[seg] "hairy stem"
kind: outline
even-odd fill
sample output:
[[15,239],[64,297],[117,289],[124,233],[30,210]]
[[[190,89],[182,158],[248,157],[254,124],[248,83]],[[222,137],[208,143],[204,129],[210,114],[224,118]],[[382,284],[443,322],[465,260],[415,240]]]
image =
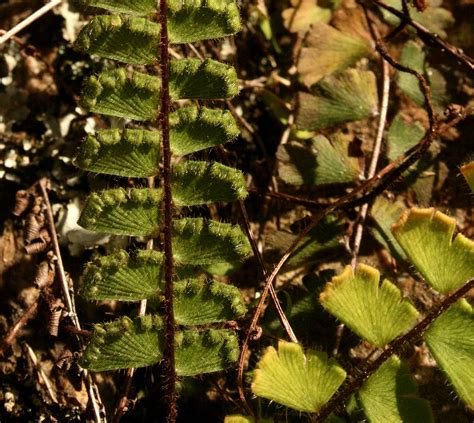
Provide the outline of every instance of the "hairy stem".
[[353,393],[359,389],[366,380],[380,368],[382,364],[395,354],[399,354],[407,343],[412,343],[443,313],[452,305],[461,298],[474,287],[474,280],[470,280],[460,288],[441,302],[439,306],[434,308],[425,318],[407,333],[391,342],[382,353],[361,372],[359,370],[356,376],[349,378],[350,382],[335,394],[327,404],[315,415],[314,422],[321,422],[325,421],[327,417],[345,402]]
[[169,53],[168,24],[167,20],[168,4],[167,0],[160,0],[159,15],[159,21],[161,25],[160,46],[160,61],[162,85],[160,119],[162,140],[163,158],[163,169],[162,176],[163,190],[164,224],[163,230],[164,240],[165,270],[165,348],[164,352],[166,372],[167,422],[172,423],[176,421],[177,413],[176,400],[177,402],[175,359],[175,325],[173,303],[173,266],[172,243],[172,212],[170,132],[169,123],[170,102],[169,85]]

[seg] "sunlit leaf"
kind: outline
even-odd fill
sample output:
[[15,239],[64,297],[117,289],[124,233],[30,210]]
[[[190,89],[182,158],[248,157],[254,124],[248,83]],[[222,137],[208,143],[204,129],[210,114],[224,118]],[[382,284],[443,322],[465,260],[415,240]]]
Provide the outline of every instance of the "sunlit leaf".
[[412,208],[403,215],[397,223],[393,225],[392,232],[396,239],[418,271],[433,288],[442,293],[446,293],[459,287],[464,283],[474,277],[474,241],[470,240],[461,234],[457,234],[453,240],[456,223],[455,219],[449,217],[433,208],[425,209]]
[[424,336],[426,342],[430,351],[440,367],[446,374],[449,380],[455,388],[456,392],[469,408],[474,409],[474,312],[472,306],[465,300],[460,300],[440,316],[435,321],[428,329]]
[[461,172],[465,178],[469,185],[472,191],[474,192],[474,161],[471,162],[461,167]]
[[351,266],[347,266],[343,272],[331,280],[320,295],[320,300],[323,307],[361,337],[376,346],[381,347],[387,344],[395,338],[408,330],[415,324],[419,312],[406,300],[402,299],[400,290],[388,280],[384,280],[380,286],[380,274],[376,269],[360,263],[354,271]]
[[316,412],[329,400],[345,379],[347,373],[332,359],[328,359],[326,353],[318,351],[310,350],[304,354],[302,346],[298,344],[281,341],[278,344],[278,351],[270,346],[259,361],[253,375],[252,390],[254,394],[294,409],[305,412]]
[[392,356],[366,381],[357,394],[360,399],[361,404],[369,422],[377,423],[382,421],[389,423],[429,423],[434,421],[429,403],[425,399],[420,399],[417,395],[417,387],[408,369],[400,360],[397,356]]

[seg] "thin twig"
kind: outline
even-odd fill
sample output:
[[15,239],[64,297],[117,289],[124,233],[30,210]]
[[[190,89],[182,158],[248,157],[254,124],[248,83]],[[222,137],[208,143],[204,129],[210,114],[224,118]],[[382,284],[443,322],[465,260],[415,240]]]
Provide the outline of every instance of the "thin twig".
[[28,321],[32,319],[36,312],[38,308],[38,303],[39,297],[12,326],[0,345],[0,356],[2,356],[5,350],[11,346],[18,335],[21,329],[26,325]]
[[379,0],[370,0],[376,5],[388,11],[399,18],[408,25],[415,29],[419,37],[425,44],[438,47],[442,51],[454,57],[472,72],[474,71],[474,60],[457,47],[452,45],[444,40],[438,35],[432,33],[422,25],[408,17],[403,13]]
[[[372,178],[375,174],[380,156],[383,137],[386,125],[389,99],[390,89],[390,68],[388,62],[383,58],[381,58],[383,79],[382,96],[377,133],[375,139],[371,161],[366,179]],[[366,203],[361,207],[352,250],[353,257],[351,265],[355,267],[357,260],[363,235],[364,225],[369,209],[370,203]]]
[[58,404],[58,400],[56,394],[53,389],[50,381],[39,362],[33,349],[25,342],[24,343],[25,347],[27,351],[28,355],[34,366],[38,374],[40,379],[43,383],[46,388],[46,390],[52,401],[56,404]]
[[[56,262],[56,269],[59,276],[63,297],[66,304],[66,308],[71,319],[77,330],[81,332],[81,327],[75,307],[74,302],[71,297],[70,289],[65,272],[56,229],[51,205],[48,193],[48,188],[50,184],[49,179],[43,178],[37,183],[42,195],[51,238]],[[84,379],[88,388],[89,396],[93,409],[96,423],[99,423],[105,420],[105,409],[102,403],[98,389],[91,375],[86,369],[82,369]],[[77,339],[81,348],[83,348],[83,344],[82,340],[78,335]]]
[[4,43],[19,32],[24,29],[55,7],[60,4],[63,0],[53,0],[49,3],[48,3],[29,16],[14,27],[8,31],[2,36],[0,38],[0,45]]
[[347,379],[349,382],[342,387],[314,417],[315,422],[324,422],[328,416],[345,403],[346,400],[357,390],[358,390],[367,379],[378,370],[383,363],[395,354],[400,354],[407,343],[412,343],[445,311],[474,287],[474,280],[470,280],[460,288],[442,301],[440,305],[433,310],[419,323],[407,333],[391,342],[380,355],[361,372],[357,368],[357,372]]

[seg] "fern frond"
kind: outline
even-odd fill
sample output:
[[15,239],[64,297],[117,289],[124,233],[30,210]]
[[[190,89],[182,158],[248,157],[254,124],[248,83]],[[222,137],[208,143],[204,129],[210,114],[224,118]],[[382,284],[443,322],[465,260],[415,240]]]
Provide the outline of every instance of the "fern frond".
[[103,324],[94,325],[93,335],[80,361],[81,366],[92,371],[100,371],[149,366],[157,363],[161,360],[163,352],[163,325],[162,320],[159,316],[145,315],[132,320],[127,317]]
[[238,136],[239,130],[234,119],[229,111],[204,108],[200,108],[193,106],[178,109],[170,115],[170,124],[171,128],[170,133],[172,153],[176,155],[184,155],[188,154],[231,141]]
[[189,206],[206,204],[216,202],[227,202],[245,198],[247,194],[245,179],[241,171],[223,165],[219,163],[210,163],[198,161],[187,161],[175,165],[172,170],[172,188],[173,198],[176,204],[180,206]]
[[[93,335],[80,361],[81,366],[95,372],[149,366],[157,363],[162,360],[164,342],[163,325],[162,320],[159,316],[151,315],[146,315],[132,319],[125,317],[108,323],[95,325]],[[219,371],[228,367],[238,359],[239,351],[237,336],[232,330],[226,330],[211,329],[206,331],[189,330],[176,333],[176,368],[178,376],[191,376],[204,373]]]
[[198,59],[183,59],[170,62],[170,95],[173,100],[182,99],[222,99],[232,97],[238,94],[238,81],[236,72],[233,67],[211,59],[208,59],[202,62]]
[[182,43],[189,43],[203,40],[219,38],[234,34],[240,30],[241,25],[239,11],[235,0],[170,0],[168,13],[170,42],[175,44]]
[[133,15],[150,15],[156,13],[156,0],[78,0],[79,3],[85,6],[104,9],[112,12],[125,13]]
[[117,188],[91,194],[88,199],[78,222],[80,226],[92,231],[109,233],[117,235],[140,236],[145,236],[156,235],[159,230],[161,219],[161,214],[159,205],[162,198],[162,191],[158,189],[136,189],[126,190],[122,188]]
[[216,329],[211,329],[204,332],[195,331],[190,330],[177,333],[176,340],[176,371],[179,376],[191,376],[223,370],[227,368],[236,362],[239,356],[239,346],[237,337],[234,331],[230,330]]
[[237,287],[214,281],[206,282],[201,279],[191,279],[175,283],[174,294],[175,292],[174,309],[176,323],[182,325],[200,325],[225,321],[234,320],[243,316],[246,312],[246,308],[242,300],[239,289]]
[[146,177],[155,176],[158,172],[158,167],[160,156],[160,136],[158,131],[149,131],[133,129],[127,129],[123,130],[115,129],[107,130],[98,131],[96,135],[88,135],[81,145],[74,164],[83,170],[104,174],[128,177]]
[[139,17],[126,17],[119,15],[108,15],[104,16],[96,16],[82,29],[75,44],[78,49],[87,53],[135,65],[144,65],[153,63],[156,59],[160,33],[160,25],[147,19]]
[[120,117],[142,121],[154,120],[156,116],[159,102],[159,95],[161,87],[161,80],[157,77],[137,72],[127,73],[126,69],[120,68],[103,72],[97,76],[92,76],[86,84],[83,93],[81,104],[85,109],[98,113],[110,116]]
[[113,254],[102,257],[87,266],[84,276],[85,284],[83,292],[83,296],[90,300],[109,300],[132,301],[139,301],[143,299],[149,299],[156,298],[159,292],[159,286],[162,279],[163,253],[151,250],[138,250],[130,256],[125,250],[120,250]]
[[173,251],[176,261],[181,264],[192,264],[196,265],[217,264],[225,262],[235,262],[242,261],[252,254],[251,247],[247,238],[240,228],[236,225],[229,224],[206,220],[201,218],[183,218],[185,219],[175,220],[173,226]]

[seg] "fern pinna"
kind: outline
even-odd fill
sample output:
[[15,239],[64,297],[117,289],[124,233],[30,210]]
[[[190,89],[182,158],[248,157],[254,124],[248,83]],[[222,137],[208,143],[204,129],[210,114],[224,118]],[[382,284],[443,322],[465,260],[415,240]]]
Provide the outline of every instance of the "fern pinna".
[[[249,242],[238,226],[194,217],[183,217],[185,207],[244,199],[247,193],[242,172],[217,163],[188,160],[182,157],[233,140],[238,134],[237,126],[230,112],[195,105],[192,100],[212,100],[230,98],[238,93],[237,74],[232,67],[214,60],[182,59],[168,62],[168,43],[180,44],[222,37],[236,33],[240,27],[239,13],[235,0],[162,0],[159,12],[155,0],[84,0],[87,6],[106,10],[113,14],[96,16],[83,28],[77,41],[77,46],[85,52],[124,63],[90,78],[85,85],[81,106],[93,112],[126,119],[124,123],[142,122],[142,128],[101,130],[85,139],[76,158],[76,165],[85,171],[130,178],[140,178],[132,184],[138,188],[115,188],[91,193],[78,223],[88,230],[140,238],[136,241],[147,241],[146,248],[131,252],[121,250],[97,260],[86,267],[84,294],[89,300],[115,300],[141,303],[141,313],[134,319],[127,317],[95,326],[92,338],[82,357],[81,364],[92,371],[100,371],[148,366],[165,359],[171,376],[190,376],[224,369],[237,360],[239,351],[236,333],[230,329],[209,328],[209,324],[237,319],[246,312],[238,288],[204,278],[205,270],[236,264],[252,254]],[[188,100],[183,107],[169,113],[169,101]],[[143,313],[146,300],[152,300],[156,314]],[[143,69],[159,67],[159,76],[144,73]],[[161,183],[155,187],[155,178],[161,174]],[[173,398],[174,385],[168,395]]]

